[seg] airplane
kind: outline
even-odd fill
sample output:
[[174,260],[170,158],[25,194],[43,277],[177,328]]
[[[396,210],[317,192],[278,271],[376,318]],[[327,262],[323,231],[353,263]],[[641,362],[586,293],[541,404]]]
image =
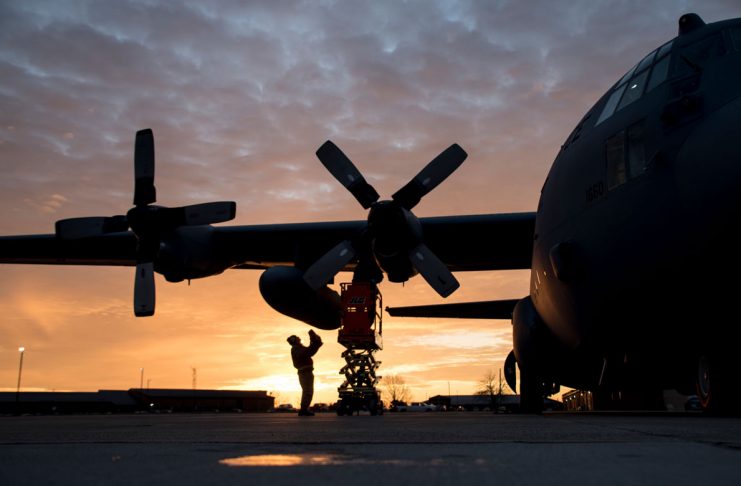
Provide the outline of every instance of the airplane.
[[262,269],[259,285],[264,300],[278,311],[322,330],[340,327],[339,294],[329,286],[340,271],[352,271],[355,279],[377,283],[385,276],[392,282],[405,282],[418,273],[444,298],[459,287],[453,272],[516,269],[530,269],[530,293],[525,298],[390,308],[390,315],[426,317],[512,319],[514,345],[505,365],[507,382],[514,389],[518,367],[522,411],[540,413],[544,399],[562,385],[603,394],[634,389],[648,397],[667,387],[698,396],[705,412],[738,413],[740,393],[736,383],[741,367],[734,354],[740,336],[736,306],[739,293],[736,222],[741,211],[741,18],[706,24],[697,14],[681,16],[678,36],[651,51],[621,78],[587,112],[564,142],[548,174],[535,212],[416,218],[411,209],[461,165],[467,154],[454,143],[390,198],[384,201],[341,150],[329,140],[316,152],[320,161],[369,213],[366,221],[226,226],[210,226],[235,218],[235,202],[217,202],[174,208],[157,206],[154,179],[154,138],[150,129],[136,135],[134,207],[124,215],[57,220],[54,234],[0,237],[0,263],[135,266],[134,314],[152,316],[155,306],[154,271],[174,282],[217,275],[228,269]]
[[[738,378],[741,367],[735,353],[740,335],[736,309],[739,292],[737,253],[741,168],[741,18],[706,25],[696,13],[680,17],[678,36],[651,51],[623,76],[587,112],[564,142],[543,185],[535,219],[529,296],[514,303],[512,319],[514,349],[504,365],[510,387],[514,387],[515,360],[521,373],[521,401],[525,410],[539,410],[541,396],[553,392],[560,383],[581,390],[607,391],[638,390],[649,403],[657,390],[673,388],[685,394],[697,393],[704,411],[724,413],[740,410]],[[504,318],[512,301],[398,309],[390,315]]]

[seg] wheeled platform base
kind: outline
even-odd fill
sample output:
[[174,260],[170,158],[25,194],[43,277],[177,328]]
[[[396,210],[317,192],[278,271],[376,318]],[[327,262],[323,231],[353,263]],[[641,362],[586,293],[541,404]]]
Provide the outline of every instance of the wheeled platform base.
[[374,416],[383,414],[383,404],[380,398],[380,394],[374,389],[366,390],[350,390],[340,391],[336,411],[339,416],[347,415],[349,416],[362,411],[367,411]]

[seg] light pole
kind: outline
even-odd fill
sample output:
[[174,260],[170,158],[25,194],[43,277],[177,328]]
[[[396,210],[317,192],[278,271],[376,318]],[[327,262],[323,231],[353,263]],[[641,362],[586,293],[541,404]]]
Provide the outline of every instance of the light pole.
[[22,346],[18,348],[20,355],[19,368],[17,384],[16,401],[16,413],[20,416],[20,391],[22,371],[24,353],[26,348]]
[[140,391],[143,390],[143,385],[144,367],[140,368]]

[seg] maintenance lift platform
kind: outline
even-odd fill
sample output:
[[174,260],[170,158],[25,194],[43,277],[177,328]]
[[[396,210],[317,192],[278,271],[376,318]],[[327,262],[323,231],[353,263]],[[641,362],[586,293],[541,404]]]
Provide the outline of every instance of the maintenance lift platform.
[[341,283],[342,324],[338,332],[338,342],[347,349],[341,354],[347,363],[340,371],[345,377],[343,384],[338,388],[339,398],[336,411],[338,415],[351,415],[362,410],[367,410],[372,415],[383,415],[383,403],[376,387],[380,378],[375,374],[381,363],[376,360],[374,354],[382,348],[382,297],[375,283],[365,282]]

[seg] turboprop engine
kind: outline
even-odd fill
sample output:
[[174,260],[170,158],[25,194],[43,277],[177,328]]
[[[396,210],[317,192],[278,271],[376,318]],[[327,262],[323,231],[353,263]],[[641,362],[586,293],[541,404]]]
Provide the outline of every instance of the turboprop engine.
[[296,319],[322,330],[334,330],[339,328],[341,324],[341,303],[339,294],[325,285],[314,291],[304,280],[304,272],[298,268],[285,266],[276,266],[265,271],[261,276],[259,282],[260,291],[265,301],[274,309],[282,314]]

